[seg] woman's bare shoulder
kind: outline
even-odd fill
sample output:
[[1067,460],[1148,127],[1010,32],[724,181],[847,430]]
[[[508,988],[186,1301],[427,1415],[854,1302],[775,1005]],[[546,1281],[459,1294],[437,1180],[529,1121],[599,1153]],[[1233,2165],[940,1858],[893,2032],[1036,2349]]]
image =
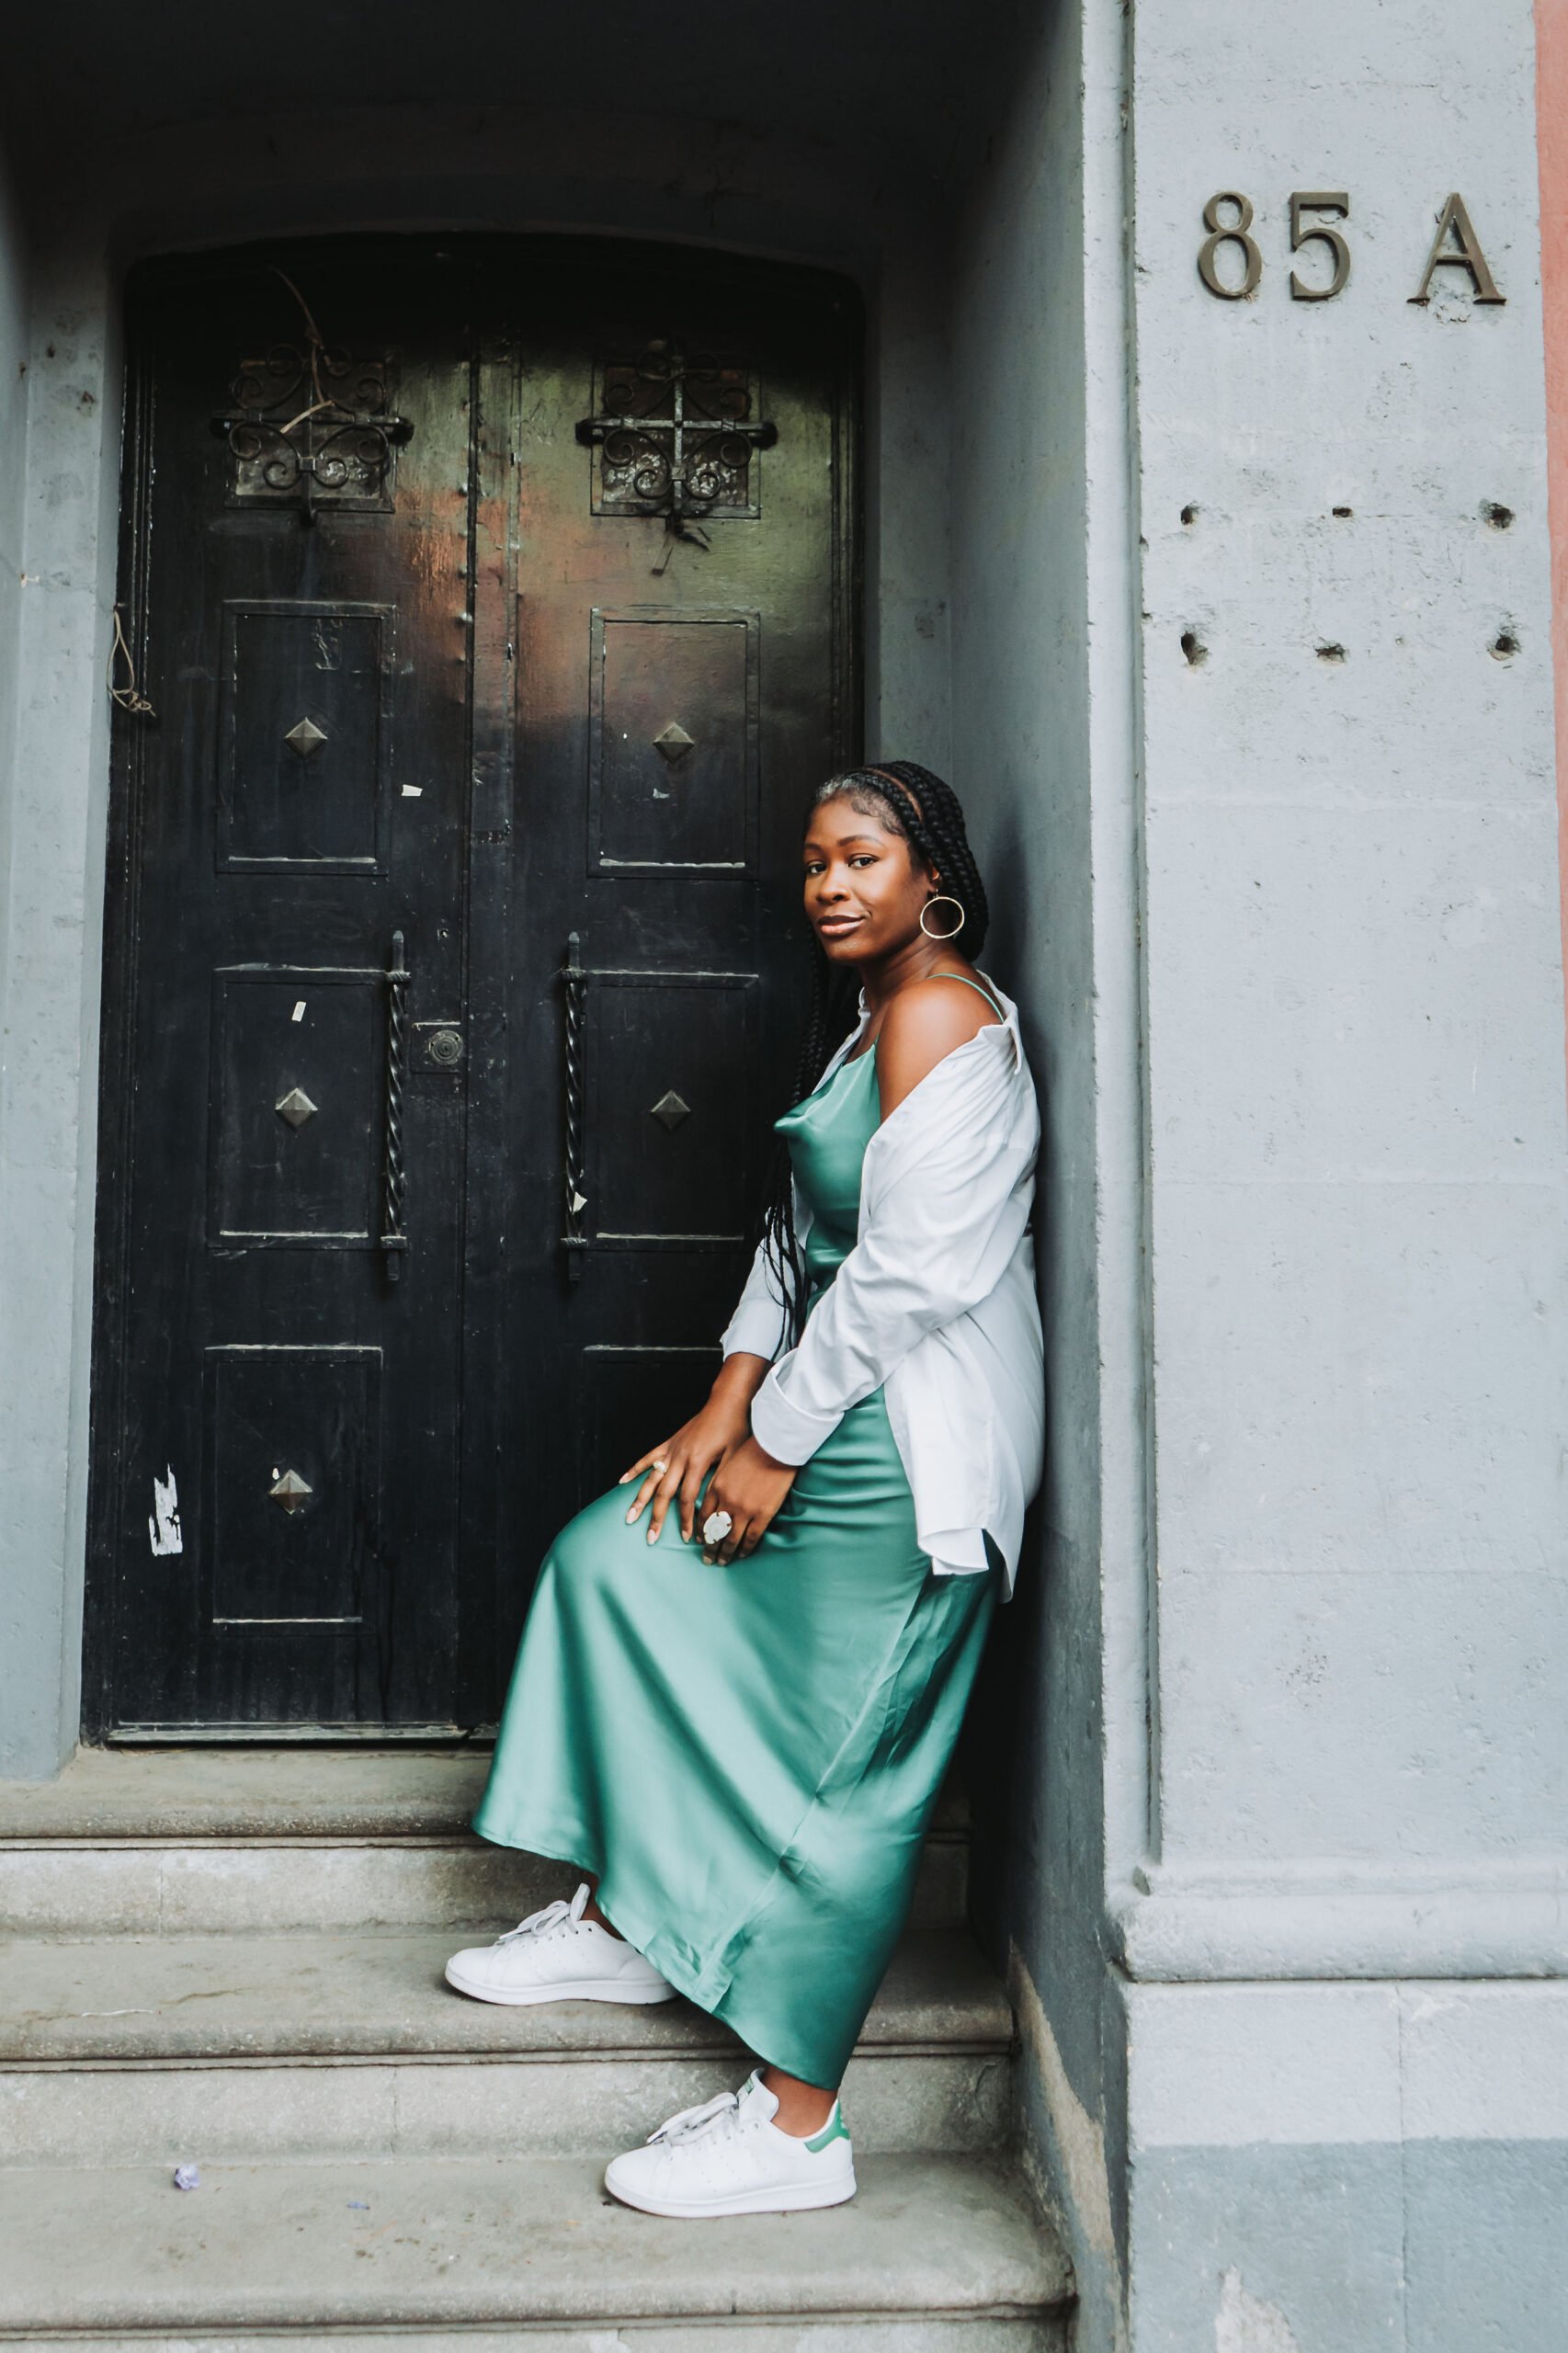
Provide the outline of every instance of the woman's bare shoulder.
[[884,1118],[949,1054],[966,1043],[985,1028],[996,1025],[1000,1017],[978,985],[967,985],[956,976],[933,975],[903,987],[886,1006],[877,1042],[879,1091]]

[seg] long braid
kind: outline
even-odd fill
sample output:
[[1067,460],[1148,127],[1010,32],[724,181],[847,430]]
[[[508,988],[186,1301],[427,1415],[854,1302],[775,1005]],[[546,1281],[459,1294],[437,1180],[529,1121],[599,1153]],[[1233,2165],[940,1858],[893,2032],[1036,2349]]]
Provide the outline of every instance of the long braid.
[[[988,900],[967,835],[961,803],[943,779],[918,763],[891,760],[876,768],[859,767],[833,776],[815,790],[811,809],[839,799],[879,819],[909,842],[914,854],[938,881],[938,889],[962,907],[963,921],[946,944],[971,961],[982,952],[988,926]],[[835,1051],[851,1028],[859,992],[851,970],[835,965],[813,938],[812,992],[795,1077],[794,1102],[812,1093]],[[789,1343],[798,1341],[805,1321],[804,1262],[794,1227],[792,1174],[784,1140],[775,1137],[761,1227],[763,1245],[786,1302]]]

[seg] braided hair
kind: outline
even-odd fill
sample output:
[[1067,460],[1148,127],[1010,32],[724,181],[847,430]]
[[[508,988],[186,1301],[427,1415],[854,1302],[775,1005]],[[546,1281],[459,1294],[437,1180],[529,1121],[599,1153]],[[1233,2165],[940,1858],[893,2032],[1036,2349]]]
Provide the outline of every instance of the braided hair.
[[[962,807],[949,785],[919,763],[894,760],[876,767],[858,767],[829,778],[813,794],[807,812],[841,799],[909,842],[912,857],[939,879],[939,891],[959,902],[964,919],[945,943],[971,962],[982,952],[989,921],[986,894],[967,835]],[[852,970],[835,964],[813,936],[811,998],[795,1074],[792,1100],[799,1102],[812,1092],[837,1047],[854,1024],[860,988]],[[791,1165],[784,1140],[776,1137],[761,1223],[761,1242],[786,1303],[789,1343],[798,1341],[805,1321],[804,1266],[794,1225]]]

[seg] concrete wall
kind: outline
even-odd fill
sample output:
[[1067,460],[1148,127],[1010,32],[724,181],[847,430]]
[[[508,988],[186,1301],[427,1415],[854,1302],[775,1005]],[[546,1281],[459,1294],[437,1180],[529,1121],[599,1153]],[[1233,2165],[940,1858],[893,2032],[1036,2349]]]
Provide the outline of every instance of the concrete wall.
[[[1554,1850],[1563,1832],[1561,1688],[1540,1666],[1562,1648],[1561,1461],[1564,1098],[1529,7],[1453,0],[1418,12],[1329,8],[1320,31],[1342,69],[1332,108],[1302,108],[1294,37],[1228,5],[1207,12],[1201,35],[1164,5],[1140,11],[1136,76],[1138,352],[1142,471],[1153,1279],[1158,1364],[1162,1860],[1173,1870],[1518,1861]],[[1284,202],[1334,163],[1333,185],[1353,184],[1351,285],[1329,304],[1287,299]],[[1238,183],[1256,193],[1267,274],[1251,302],[1216,302],[1192,268],[1203,198]],[[1408,301],[1450,187],[1467,191],[1507,306],[1477,306],[1457,271],[1426,310]],[[1490,49],[1485,88],[1457,111],[1483,17]],[[1226,88],[1216,67],[1245,28]]]
[[[1051,1466],[1017,1611],[999,1624],[978,1768],[988,1922],[1013,1957],[1031,2143],[1065,2213],[1084,2295],[1080,2345],[1149,2353],[1358,2353],[1373,2347],[1548,2353],[1568,2332],[1551,2228],[1568,2175],[1568,2006],[1562,2002],[1565,1741],[1562,1536],[1564,1097],[1530,12],[1523,5],[1325,10],[1306,28],[1224,0],[1203,12],[1144,0],[1127,17],[1090,1],[1019,58],[957,245],[953,335],[953,763],[1001,888],[994,963],[1024,994],[1049,1115],[1040,1236],[1051,1379]],[[1332,303],[1291,299],[1289,196],[1324,188],[1350,194],[1351,282]],[[1251,300],[1216,300],[1196,270],[1205,202],[1231,188],[1250,196],[1265,273]],[[1506,304],[1479,305],[1460,272],[1411,305],[1444,200],[1465,194]]]
[[[21,1113],[10,1110],[14,1074],[24,1041],[15,1036],[6,984],[15,928],[10,907],[17,813],[8,781],[14,774],[24,568],[24,508],[27,448],[28,253],[7,169],[0,160],[0,777],[7,781],[0,790],[0,1225],[4,1224],[13,1190],[12,1164],[24,1141],[16,1131]],[[0,1656],[31,1651],[30,1599],[27,1580],[0,1580]],[[10,1745],[5,1711],[0,1712],[0,1771],[5,1771]],[[59,1681],[58,1642],[49,1665],[51,1685]]]
[[[1562,1967],[1568,1596],[1562,1550],[1564,1106],[1531,20],[1523,0],[1370,10],[1331,0],[1309,27],[1224,0],[1200,12],[1143,0],[1133,21],[1134,315],[1140,488],[1153,1570],[1148,1591],[1148,1855],[1112,1902],[1127,2003],[1130,2320],[1135,2347],[1549,2347],[1568,2320],[1543,2234],[1568,2158],[1568,2055],[1561,1989],[1529,1982]],[[1290,192],[1347,191],[1353,274],[1335,301],[1293,301],[1288,289]],[[1250,197],[1264,276],[1250,300],[1216,301],[1195,270],[1204,202],[1221,188]],[[1426,307],[1411,304],[1442,205],[1461,191],[1507,303],[1486,307],[1451,269]]]
[[[15,722],[17,647],[22,585],[23,502],[26,470],[28,254],[8,172],[0,156],[0,756],[9,760]],[[0,878],[8,873],[8,809],[0,802]],[[0,923],[4,918],[5,894],[0,880]]]
[[0,976],[6,1051],[0,1086],[0,1484],[6,1497],[4,1577],[6,1639],[0,1685],[0,1770],[19,1776],[50,1771],[70,1751],[79,1705],[100,977],[108,733],[106,689],[118,495],[112,323],[102,304],[98,274],[50,266],[34,248],[27,328],[26,465],[16,632],[16,683],[6,805],[5,953]]
[[[987,152],[956,241],[953,279],[952,616],[954,774],[992,890],[994,926],[984,961],[1020,999],[1045,1124],[1036,1231],[1048,1361],[1048,1462],[1015,1604],[998,1620],[970,1748],[981,1922],[1010,1972],[1023,2036],[1022,2116],[1036,2165],[1067,2223],[1082,2301],[1078,2343],[1088,2353],[1117,2343],[1123,2303],[1116,2218],[1122,2188],[1113,2120],[1121,2101],[1120,2021],[1100,1956],[1108,1851],[1130,1834],[1107,1815],[1106,1744],[1141,1731],[1142,1693],[1128,1712],[1105,1671],[1108,1619],[1142,1592],[1141,1429],[1140,1181],[1130,479],[1123,304],[1120,93],[1123,47],[1118,11],[1036,12],[1016,48],[998,56]],[[1128,1862],[1143,1851],[1138,1818]]]

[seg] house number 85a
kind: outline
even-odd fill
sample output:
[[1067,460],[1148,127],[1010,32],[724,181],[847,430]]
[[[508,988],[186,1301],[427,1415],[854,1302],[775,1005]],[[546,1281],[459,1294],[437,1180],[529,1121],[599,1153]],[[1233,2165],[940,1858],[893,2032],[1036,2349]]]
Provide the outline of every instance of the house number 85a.
[[[1254,294],[1262,276],[1262,254],[1251,232],[1255,217],[1252,200],[1237,191],[1221,191],[1203,208],[1203,223],[1210,233],[1198,250],[1197,266],[1203,283],[1214,296],[1230,302]],[[1293,267],[1288,283],[1293,300],[1319,302],[1339,296],[1349,280],[1350,253],[1346,234],[1335,223],[1349,219],[1349,197],[1345,191],[1295,191],[1289,197],[1290,250],[1294,255],[1315,244],[1326,247],[1332,267],[1326,281],[1320,276],[1324,256],[1314,256],[1312,273],[1306,279]],[[1429,303],[1436,272],[1458,268],[1467,273],[1475,303],[1502,306],[1506,299],[1497,288],[1461,195],[1450,194],[1441,210],[1420,281],[1408,301],[1420,306]],[[1226,246],[1234,249],[1225,259],[1221,276],[1221,255]]]
[[[1237,301],[1254,293],[1262,275],[1262,255],[1251,233],[1255,211],[1250,199],[1237,191],[1221,191],[1210,199],[1203,211],[1204,225],[1210,232],[1198,253],[1198,270],[1208,290],[1221,300]],[[1344,191],[1297,191],[1290,197],[1290,250],[1294,253],[1317,241],[1327,246],[1332,256],[1332,273],[1325,284],[1304,280],[1296,269],[1290,271],[1290,287],[1292,299],[1312,301],[1330,301],[1343,290],[1350,275],[1350,251],[1344,233],[1331,222],[1349,218],[1349,196]],[[1241,258],[1241,277],[1229,284],[1220,274],[1218,255],[1224,245],[1235,247]]]

